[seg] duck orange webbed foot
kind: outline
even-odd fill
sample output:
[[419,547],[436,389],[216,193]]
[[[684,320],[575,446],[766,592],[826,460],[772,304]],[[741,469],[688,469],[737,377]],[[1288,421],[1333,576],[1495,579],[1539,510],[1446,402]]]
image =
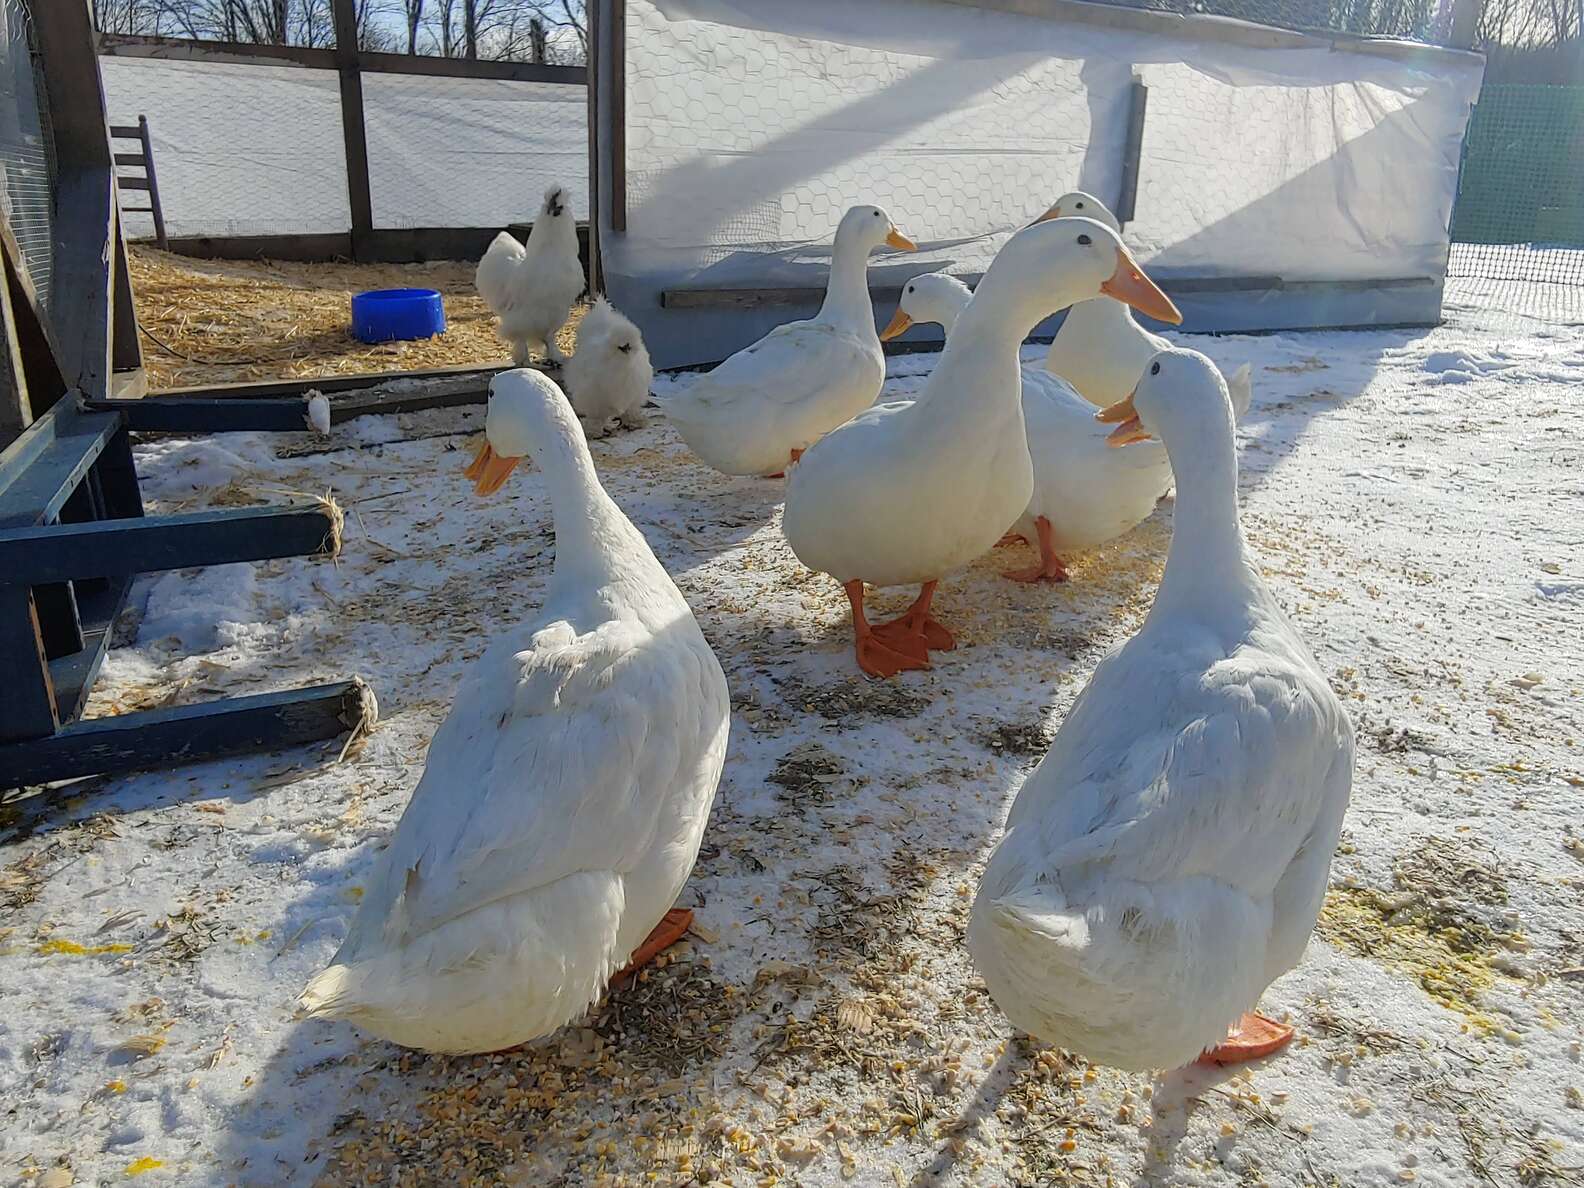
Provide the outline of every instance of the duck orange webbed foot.
[[1069,575],[1059,558],[1052,557],[1049,560],[1028,568],[1002,572],[1003,576],[1013,581],[1028,583],[1042,582],[1059,583],[1069,581]]
[[874,633],[890,646],[900,648],[906,646],[904,641],[911,640],[917,641],[930,651],[947,651],[955,649],[955,640],[949,630],[928,612],[937,583],[932,581],[924,584],[918,598],[907,611],[896,619],[874,626]]
[[1039,564],[1029,568],[1003,572],[1003,576],[1011,580],[1025,583],[1040,582],[1060,583],[1068,580],[1068,574],[1064,564],[1055,552],[1052,537],[1052,525],[1046,517],[1040,516],[1035,520],[1040,558]]
[[1014,531],[1009,531],[1000,538],[994,547],[1008,547],[1023,543],[1029,543],[1025,537]]
[[667,911],[663,917],[634,952],[628,964],[612,978],[610,983],[613,988],[622,988],[629,984],[643,967],[651,962],[663,951],[679,941],[687,932],[693,921],[693,912],[689,909],[674,908]]
[[1294,1028],[1255,1013],[1245,1013],[1229,1030],[1223,1042],[1203,1053],[1197,1063],[1219,1066],[1255,1060],[1271,1054],[1286,1046],[1293,1038]]
[[853,580],[843,584],[851,605],[856,657],[861,670],[870,675],[884,679],[894,676],[903,671],[931,668],[927,648],[922,641],[906,636],[885,639],[868,623],[863,604],[864,597],[862,580]]

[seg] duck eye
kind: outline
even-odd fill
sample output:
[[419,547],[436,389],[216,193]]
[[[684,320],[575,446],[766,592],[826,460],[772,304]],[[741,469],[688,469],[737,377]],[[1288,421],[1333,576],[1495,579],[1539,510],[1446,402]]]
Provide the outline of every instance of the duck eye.
[[1086,234],[1082,234],[1077,237],[1077,243],[1086,246],[1091,244],[1092,240],[1090,236]]
[[881,213],[878,209],[872,212],[874,217],[878,218],[881,217]]
[[1076,209],[1083,209],[1084,205],[1081,201],[1076,204]]
[[1156,362],[1152,364],[1150,371],[1152,375],[1158,375],[1160,372],[1160,362]]
[[910,285],[907,289],[907,293],[911,294],[915,292],[915,287]]

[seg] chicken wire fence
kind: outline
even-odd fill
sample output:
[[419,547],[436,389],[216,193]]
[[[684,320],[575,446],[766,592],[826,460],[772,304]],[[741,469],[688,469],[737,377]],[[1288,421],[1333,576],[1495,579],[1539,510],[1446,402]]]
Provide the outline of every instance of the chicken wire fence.
[[53,196],[56,171],[48,109],[28,7],[22,0],[0,0],[0,170],[4,170],[0,191],[0,207],[20,249],[23,264],[42,303],[49,306],[53,268]]
[[1436,0],[1105,0],[1110,3],[1182,14],[1209,14],[1302,31],[1322,31],[1388,37],[1444,44],[1450,31],[1450,5]]
[[[132,124],[147,115],[168,231],[173,238],[301,235],[346,232],[352,227],[338,78],[331,70],[225,62],[104,57],[99,60],[111,123]],[[497,228],[532,220],[544,191],[552,182],[566,186],[580,219],[587,208],[586,91],[578,84],[368,73],[363,77],[364,119],[374,226],[378,229],[433,228]],[[153,233],[148,215],[128,215],[128,233],[137,238]]]

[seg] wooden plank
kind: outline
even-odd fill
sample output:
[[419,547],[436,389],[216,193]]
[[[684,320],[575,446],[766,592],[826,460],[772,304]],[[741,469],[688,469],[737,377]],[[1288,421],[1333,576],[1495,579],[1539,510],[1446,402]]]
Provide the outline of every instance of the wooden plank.
[[626,125],[625,51],[626,47],[626,0],[616,0],[611,9],[611,19],[608,33],[610,126],[609,135],[609,160],[611,203],[611,226],[613,231],[625,233],[627,226]]
[[585,86],[587,76],[584,67],[493,60],[448,58],[364,51],[359,57],[364,72],[442,77],[471,78],[561,84],[572,86]]
[[373,229],[372,203],[355,5],[355,0],[330,0],[337,41],[335,54],[340,86],[340,100],[345,162],[348,184],[353,258],[361,260],[362,242]]
[[1148,95],[1148,88],[1136,75],[1131,82],[1129,114],[1124,143],[1120,191],[1115,211],[1116,219],[1124,226],[1135,218],[1137,189],[1139,182],[1143,138]]
[[320,377],[272,381],[247,381],[227,384],[192,386],[159,390],[153,396],[195,399],[223,399],[303,396],[311,389],[330,394],[374,388],[395,383],[407,384],[456,380],[460,382],[477,377],[486,388],[488,378],[513,366],[508,360],[496,365],[461,364],[404,372],[354,373]]
[[30,528],[55,518],[121,425],[117,415],[104,413],[63,417],[58,413],[37,422],[0,459],[0,528]]
[[334,70],[337,64],[334,50],[290,45],[276,45],[219,41],[199,41],[163,37],[99,33],[97,45],[98,53],[105,56],[134,57],[174,60],[189,60],[264,65],[282,65]]
[[154,221],[156,242],[162,250],[169,250],[169,241],[166,228],[154,161],[151,134],[146,116],[141,114],[138,117],[143,160],[150,198],[150,212]]
[[115,373],[137,372],[143,367],[143,358],[130,271],[127,256],[124,231],[118,210],[115,243],[111,337],[112,365]]
[[[13,311],[11,291],[12,270],[8,259],[0,261],[0,351],[4,352],[0,360],[0,452],[9,447],[33,420],[26,370],[26,364],[19,344],[17,320]],[[4,227],[4,214],[0,212],[0,227]]]
[[308,399],[288,396],[275,398],[235,398],[197,399],[186,397],[150,397],[131,399],[110,399],[85,402],[85,411],[114,413],[123,418],[130,431],[141,433],[287,432],[312,430],[307,418]]
[[27,421],[38,417],[55,404],[67,389],[61,366],[61,352],[46,313],[26,269],[21,250],[4,215],[0,211],[0,248],[4,257],[5,284],[10,311],[9,331],[20,369],[17,374],[20,388],[27,396]]
[[184,514],[0,530],[0,571],[10,580],[33,585],[49,582],[150,572],[289,557],[330,555],[338,548],[336,520],[327,505],[316,504],[227,508]]
[[588,57],[586,96],[586,124],[588,140],[588,166],[589,220],[590,226],[586,282],[591,293],[604,293],[602,264],[600,258],[599,230],[602,218],[601,205],[601,134],[599,94],[600,59],[603,52],[601,10],[604,0],[586,0],[584,8],[588,25],[587,35]]
[[114,774],[194,762],[229,755],[285,748],[328,739],[368,724],[373,712],[372,697],[363,681],[352,680],[280,692],[225,699],[210,703],[130,713],[78,722],[63,728],[51,737],[0,747],[0,786],[12,788],[95,774]]
[[59,722],[40,626],[30,590],[26,585],[0,585],[0,671],[4,672],[6,695],[0,707],[0,744],[45,737],[53,733]]
[[103,508],[99,518],[134,518],[143,516],[144,509],[130,443],[130,434],[123,425],[113,437],[89,477],[96,489]]
[[[268,259],[314,262],[351,259],[353,239],[348,232],[298,235],[177,237],[170,240],[170,250],[179,254],[206,259]],[[501,228],[452,228],[375,228],[362,237],[359,249],[369,263],[398,263],[478,259]],[[579,224],[580,257],[586,262],[590,233],[586,224]]]
[[[335,50],[283,45],[270,45],[100,33],[98,48],[100,55],[300,67],[329,70],[338,68]],[[473,78],[583,85],[587,77],[583,67],[540,64],[527,62],[461,59],[364,51],[360,56],[363,72],[443,77]]]
[[[661,294],[661,306],[668,309],[754,309],[775,306],[817,306],[824,300],[825,288],[809,286],[728,289],[700,288],[665,289]],[[870,286],[870,295],[873,303],[894,304],[900,299],[902,285],[882,286]],[[962,278],[969,283],[978,278]]]
[[51,323],[62,352],[57,357],[66,383],[90,395],[108,391],[110,371],[110,323],[114,190],[112,156],[95,50],[96,40],[86,0],[66,0],[61,3],[32,6],[41,68],[48,97],[57,169],[54,220],[54,272],[52,284]]
[[76,720],[82,713],[89,694],[111,643],[115,621],[119,615],[134,579],[131,575],[120,575],[105,582],[76,584],[83,645],[75,652],[50,661],[49,668],[59,722],[66,723]]

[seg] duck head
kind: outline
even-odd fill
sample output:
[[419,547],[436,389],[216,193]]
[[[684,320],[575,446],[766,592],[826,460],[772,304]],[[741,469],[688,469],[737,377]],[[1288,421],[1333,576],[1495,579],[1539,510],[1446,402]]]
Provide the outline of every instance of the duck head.
[[902,250],[913,251],[918,246],[899,231],[887,213],[877,206],[859,205],[849,209],[842,218],[836,233],[837,244],[851,242],[861,245],[865,254],[872,249],[883,245]]
[[880,335],[881,341],[887,341],[903,333],[914,324],[940,323],[949,331],[957,316],[972,298],[972,292],[962,281],[943,272],[937,272],[916,276],[904,285],[896,313]]
[[1035,224],[1064,217],[1075,217],[1088,218],[1101,223],[1120,235],[1120,224],[1112,212],[1099,199],[1088,193],[1080,191],[1074,191],[1063,195],[1035,220]]
[[1114,231],[1093,219],[1065,217],[1034,224],[1015,233],[1003,246],[980,285],[980,294],[991,284],[1015,288],[1043,316],[1104,294],[1159,320],[1178,325],[1183,318],[1171,300],[1150,280]]
[[1215,364],[1200,352],[1175,347],[1155,354],[1132,393],[1127,398],[1096,413],[1096,420],[1118,426],[1106,439],[1109,446],[1122,446],[1152,437],[1181,442],[1193,432],[1203,432],[1213,425],[1221,425],[1230,433],[1232,422],[1231,402],[1224,378]]
[[541,372],[530,369],[516,369],[497,374],[491,382],[484,441],[463,476],[474,483],[477,495],[486,496],[499,490],[518,463],[541,443],[547,431],[566,433],[580,432],[565,397],[555,383]]

